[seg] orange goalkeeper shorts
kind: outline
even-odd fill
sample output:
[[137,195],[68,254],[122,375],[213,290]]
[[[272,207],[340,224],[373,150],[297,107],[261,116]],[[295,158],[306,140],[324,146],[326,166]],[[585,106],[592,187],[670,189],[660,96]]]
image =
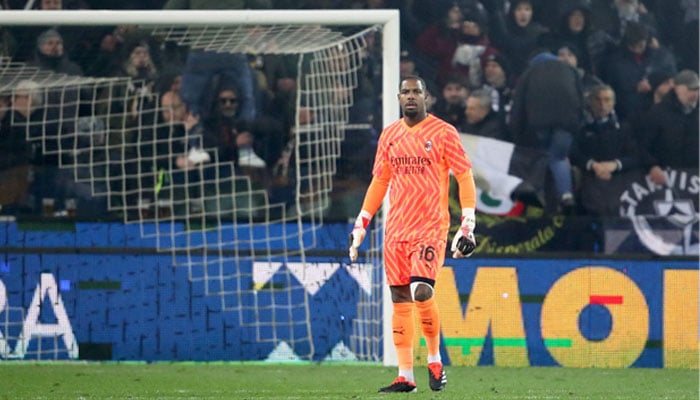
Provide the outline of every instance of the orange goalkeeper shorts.
[[399,242],[389,243],[385,244],[384,252],[385,262],[385,271],[387,279],[387,283],[391,286],[399,286],[411,284],[411,278],[420,278],[421,281],[429,280],[434,284],[437,278],[439,270],[443,265],[445,258],[446,240],[433,240],[431,241]]

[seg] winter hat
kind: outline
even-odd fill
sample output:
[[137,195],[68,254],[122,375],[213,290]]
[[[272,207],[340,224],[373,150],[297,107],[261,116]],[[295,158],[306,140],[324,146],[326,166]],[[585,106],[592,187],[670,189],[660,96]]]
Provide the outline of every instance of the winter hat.
[[37,37],[37,47],[41,47],[48,39],[55,38],[62,39],[62,37],[59,32],[55,29],[51,28],[44,31]]
[[500,66],[504,73],[506,77],[510,77],[511,68],[510,61],[503,55],[499,53],[491,53],[482,59],[482,69],[485,69],[486,65],[490,62],[495,62]]
[[530,66],[549,60],[558,60],[557,56],[550,52],[546,50],[544,50],[536,53],[530,60],[529,64]]
[[462,12],[464,16],[464,22],[472,22],[478,25],[480,31],[482,36],[488,33],[489,29],[489,19],[488,15],[481,5],[477,6],[467,7],[462,8]]

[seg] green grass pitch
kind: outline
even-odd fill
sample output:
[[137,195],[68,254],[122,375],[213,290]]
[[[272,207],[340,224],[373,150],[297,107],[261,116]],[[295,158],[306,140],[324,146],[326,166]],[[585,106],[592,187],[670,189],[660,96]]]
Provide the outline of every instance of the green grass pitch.
[[376,389],[391,382],[395,376],[395,368],[363,363],[336,364],[198,363],[92,363],[76,362],[38,363],[6,361],[0,363],[1,399],[257,399],[381,399],[408,396],[412,399],[534,399],[586,399],[675,400],[698,399],[698,370],[658,369],[576,369],[549,367],[509,368],[487,367],[447,367],[448,385],[444,392],[432,393],[427,384],[426,367],[416,367],[418,394],[378,394]]

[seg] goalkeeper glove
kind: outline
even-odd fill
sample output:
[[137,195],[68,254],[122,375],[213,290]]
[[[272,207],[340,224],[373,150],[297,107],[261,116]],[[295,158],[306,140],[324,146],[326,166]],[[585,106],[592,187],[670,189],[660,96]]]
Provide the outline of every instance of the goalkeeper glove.
[[451,249],[453,258],[470,257],[476,248],[476,241],[473,233],[475,228],[475,210],[472,208],[465,208],[462,210],[461,225],[454,237],[451,245]]
[[358,257],[358,249],[362,242],[366,234],[366,228],[371,220],[372,216],[368,211],[362,210],[359,214],[355,222],[354,227],[352,231],[349,236],[350,247],[349,248],[349,257],[351,262],[355,262]]

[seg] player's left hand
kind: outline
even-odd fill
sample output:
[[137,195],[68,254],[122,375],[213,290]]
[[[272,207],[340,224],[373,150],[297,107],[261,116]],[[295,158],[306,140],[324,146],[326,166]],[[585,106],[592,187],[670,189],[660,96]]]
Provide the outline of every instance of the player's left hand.
[[475,218],[474,209],[470,208],[464,208],[462,215],[462,222],[454,237],[451,245],[451,249],[453,258],[470,257],[476,248],[476,241],[473,233],[475,228]]
[[372,217],[366,210],[362,210],[356,219],[354,227],[349,236],[349,257],[351,262],[355,262],[358,257],[358,249],[363,241],[366,234],[366,229]]

